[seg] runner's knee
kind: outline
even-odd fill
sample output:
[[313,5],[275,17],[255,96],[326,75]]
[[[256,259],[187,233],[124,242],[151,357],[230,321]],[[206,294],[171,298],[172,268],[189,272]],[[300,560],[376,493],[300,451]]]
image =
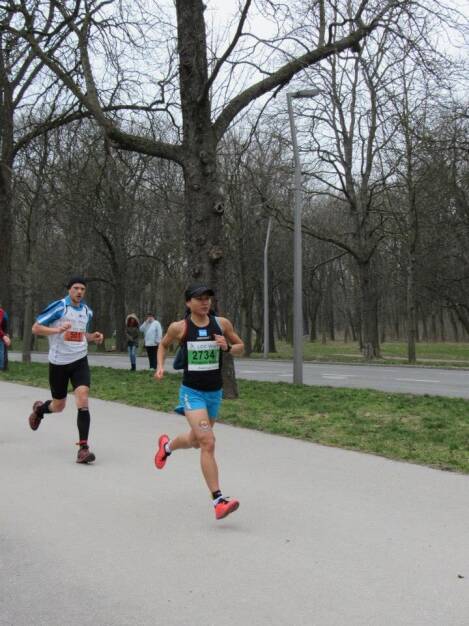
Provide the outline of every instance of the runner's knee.
[[78,390],[79,389],[75,390],[75,396],[76,404],[78,409],[83,408],[83,409],[88,408],[88,398],[89,394],[88,389],[82,389]]
[[190,444],[193,448],[198,449],[200,448],[200,444],[199,441],[196,436],[192,433],[190,436],[189,440]]
[[215,448],[215,438],[213,434],[214,433],[212,433],[201,437],[199,437],[199,445],[202,450],[206,452],[213,453]]

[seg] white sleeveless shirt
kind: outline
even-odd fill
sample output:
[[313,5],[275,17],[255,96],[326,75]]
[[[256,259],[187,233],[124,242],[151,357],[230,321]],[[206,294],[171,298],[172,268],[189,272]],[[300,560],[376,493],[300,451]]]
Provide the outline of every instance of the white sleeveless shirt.
[[51,327],[57,327],[67,320],[71,323],[71,328],[65,332],[48,336],[49,346],[49,362],[56,365],[63,365],[72,363],[86,356],[88,351],[88,343],[86,337],[86,333],[93,315],[92,311],[86,304],[82,303],[78,306],[72,305],[70,297],[68,295],[66,298],[53,302],[47,306],[42,313],[37,316],[36,320],[39,324]]

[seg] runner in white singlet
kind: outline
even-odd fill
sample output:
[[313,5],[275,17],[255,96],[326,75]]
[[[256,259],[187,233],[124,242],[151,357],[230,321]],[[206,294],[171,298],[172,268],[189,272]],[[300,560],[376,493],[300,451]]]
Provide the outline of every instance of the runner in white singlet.
[[104,338],[101,332],[89,332],[89,326],[93,316],[92,310],[82,301],[86,290],[86,282],[82,277],[74,276],[67,283],[68,297],[50,303],[37,318],[32,328],[34,335],[47,336],[49,343],[49,380],[52,398],[44,402],[35,401],[28,421],[32,430],[38,429],[45,414],[60,412],[65,408],[69,381],[74,391],[77,410],[77,425],[79,434],[77,463],[89,463],[95,460],[95,455],[89,450],[88,441],[90,422],[89,403],[90,373],[87,357],[89,340],[101,344]]

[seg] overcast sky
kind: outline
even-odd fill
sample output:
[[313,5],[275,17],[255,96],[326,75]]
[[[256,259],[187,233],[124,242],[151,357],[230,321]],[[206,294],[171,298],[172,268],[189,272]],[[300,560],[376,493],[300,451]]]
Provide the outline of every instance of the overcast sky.
[[[210,21],[209,16],[213,18],[214,24],[218,24],[221,28],[228,26],[227,20],[240,15],[240,5],[245,4],[239,0],[206,0],[207,6],[207,21]],[[268,21],[260,16],[255,15],[255,8],[253,7],[249,10],[252,17],[251,23],[254,28],[257,35],[264,36],[268,36],[270,31]],[[469,30],[469,0],[442,0],[442,4],[445,4],[458,10],[461,14],[467,18],[466,26]],[[461,36],[457,34],[448,37],[448,41],[444,42],[445,48],[451,47],[452,42],[459,46],[463,45],[463,40]],[[469,47],[469,40],[467,40],[465,45]],[[465,21],[463,17],[461,21]]]

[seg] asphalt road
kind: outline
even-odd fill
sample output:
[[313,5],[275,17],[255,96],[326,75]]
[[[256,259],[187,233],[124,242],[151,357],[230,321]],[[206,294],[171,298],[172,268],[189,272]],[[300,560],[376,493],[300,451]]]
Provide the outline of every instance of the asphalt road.
[[98,460],[90,467],[75,464],[76,414],[72,401],[62,415],[46,416],[37,432],[31,432],[26,422],[33,401],[48,394],[43,390],[2,382],[0,386],[0,473],[3,492],[0,509],[0,626],[315,626],[467,626],[469,611],[469,543],[466,536],[469,516],[469,477],[223,425],[217,425],[217,452],[224,491],[241,500],[239,511],[217,523],[199,469],[197,450],[176,451],[162,472],[152,467],[156,435],[166,431],[172,436],[186,427],[183,417],[92,399],[92,444]]
[[[304,384],[339,387],[366,388],[392,392],[438,395],[453,397],[469,398],[469,371],[456,369],[451,370],[415,367],[326,364],[318,364],[304,363]],[[235,359],[238,378],[276,382],[292,382],[292,363],[287,361],[248,359]],[[126,356],[118,355],[92,355],[88,356],[91,364],[120,368],[129,368],[129,362]],[[137,369],[148,368],[147,358],[138,357]],[[46,362],[48,355],[35,353],[32,360]],[[10,353],[10,360],[21,360],[21,353]],[[168,358],[167,363],[169,368],[172,361]]]

